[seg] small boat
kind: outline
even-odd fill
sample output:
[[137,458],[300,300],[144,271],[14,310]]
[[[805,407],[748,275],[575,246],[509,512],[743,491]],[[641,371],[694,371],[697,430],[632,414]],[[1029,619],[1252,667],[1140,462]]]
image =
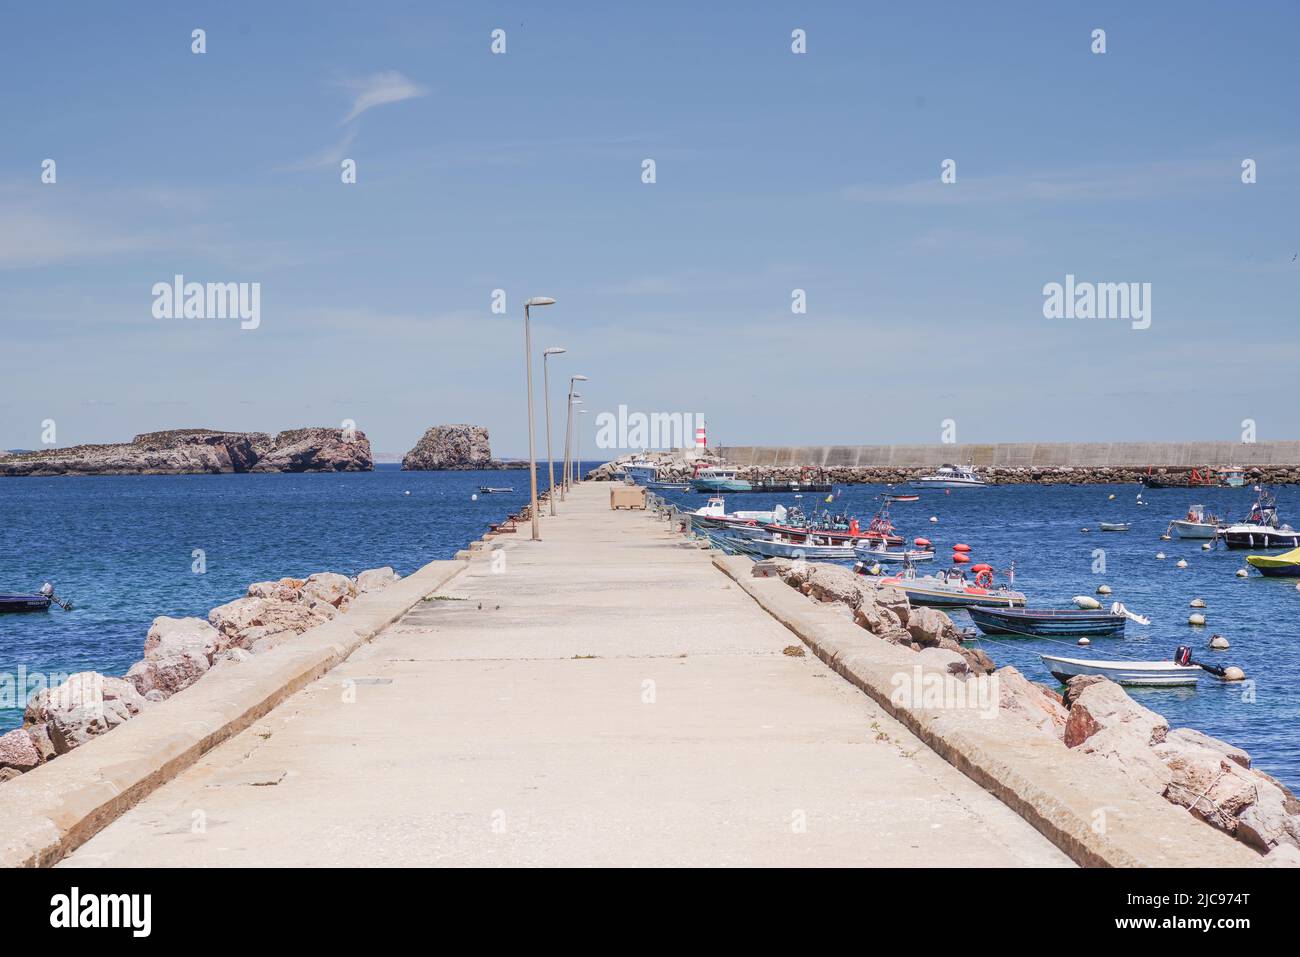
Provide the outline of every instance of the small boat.
[[709,499],[708,504],[692,512],[687,513],[693,526],[701,528],[723,530],[740,537],[749,538],[763,537],[769,534],[767,529],[773,522],[782,522],[786,519],[787,511],[785,507],[779,504],[769,511],[738,511],[734,513],[726,513],[724,497],[714,496]]
[[774,557],[809,560],[826,560],[835,561],[855,558],[855,542],[837,542],[824,533],[809,532],[802,535],[789,535],[774,533],[768,538],[755,538],[746,542],[746,546],[766,557]]
[[958,488],[984,487],[987,483],[977,474],[971,466],[957,466],[949,464],[945,464],[935,473],[913,480],[909,484],[912,488],[925,489],[941,488],[945,489]]
[[769,532],[789,537],[814,532],[837,544],[855,546],[861,542],[881,542],[891,545],[900,545],[904,542],[901,537],[894,533],[894,527],[888,515],[887,510],[883,509],[874,516],[865,530],[861,529],[857,519],[843,516],[833,517],[825,510],[820,519],[806,519],[801,509],[795,507],[790,509],[788,519],[783,522],[774,522],[766,527]]
[[0,594],[0,613],[17,613],[47,611],[54,600],[52,596],[43,594],[31,595]]
[[919,501],[920,496],[907,494],[901,495],[885,494],[884,499],[887,502],[892,502],[907,503]]
[[[881,585],[894,587],[905,593],[912,604],[935,607],[1003,606],[1010,607],[1023,607],[1027,602],[1026,595],[1009,587],[1014,580],[1014,571],[1010,572],[1008,585],[994,585],[992,569],[985,565],[972,566],[972,571],[976,571],[976,579],[973,583],[966,579],[964,570],[955,566],[945,572],[923,576],[917,575],[910,562],[906,562],[900,575],[881,579]],[[866,573],[860,562],[855,571]]]
[[1193,663],[1184,665],[1174,660],[1154,662],[1149,661],[1095,660],[1077,659],[1045,655],[1039,656],[1052,675],[1064,684],[1077,675],[1100,675],[1122,685],[1155,686],[1180,686],[1195,685],[1203,671],[1201,665]]
[[1220,470],[1220,475],[1225,486],[1235,488],[1244,486],[1246,481],[1246,474],[1245,469],[1238,467],[1230,467]]
[[479,486],[479,494],[490,494],[511,493],[515,492],[513,487],[497,487]]
[[626,480],[635,484],[647,486],[658,479],[658,464],[645,458],[637,458],[623,466],[623,470]]
[[1117,532],[1125,532],[1129,531],[1131,527],[1129,523],[1122,523],[1100,522],[1099,527],[1100,531]]
[[1141,484],[1148,488],[1155,489],[1202,487],[1219,487],[1228,483],[1209,466],[1202,469],[1192,468],[1189,472],[1155,473],[1153,467],[1149,467],[1147,473],[1140,478]]
[[971,606],[965,610],[980,631],[986,634],[1012,634],[1030,637],[1122,637],[1127,619],[1126,615],[1100,610],[1064,609],[1036,609]]
[[1254,567],[1263,575],[1271,577],[1300,577],[1300,547],[1282,554],[1273,556],[1263,556],[1251,555],[1246,557],[1247,562]]
[[753,487],[750,482],[738,478],[736,468],[711,467],[699,469],[689,483],[692,491],[709,493],[728,492],[750,492]]
[[646,488],[653,491],[686,491],[691,489],[690,482],[671,482],[652,481],[644,483]]
[[854,550],[855,558],[868,566],[876,562],[888,563],[919,562],[934,560],[935,552],[930,541],[923,538],[916,538],[913,543],[916,548],[891,550],[885,542],[881,541],[859,544]]
[[1288,524],[1282,524],[1279,519],[1275,500],[1269,492],[1260,489],[1246,521],[1220,528],[1219,534],[1228,549],[1254,549],[1295,548],[1300,547],[1300,533]]
[[1207,514],[1204,505],[1195,504],[1190,506],[1185,517],[1170,523],[1169,530],[1180,538],[1201,540],[1212,539],[1216,538],[1219,530],[1220,520],[1212,514]]

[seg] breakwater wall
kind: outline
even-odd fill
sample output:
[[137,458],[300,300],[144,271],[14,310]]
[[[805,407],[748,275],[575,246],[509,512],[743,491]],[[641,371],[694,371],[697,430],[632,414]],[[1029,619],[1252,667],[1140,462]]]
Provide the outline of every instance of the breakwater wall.
[[1072,468],[1177,469],[1232,466],[1293,467],[1300,470],[1300,440],[1252,443],[1214,442],[1052,443],[777,446],[726,446],[721,451],[728,464],[739,466],[849,468],[913,468],[936,467],[946,463],[971,464],[980,469],[999,468]]

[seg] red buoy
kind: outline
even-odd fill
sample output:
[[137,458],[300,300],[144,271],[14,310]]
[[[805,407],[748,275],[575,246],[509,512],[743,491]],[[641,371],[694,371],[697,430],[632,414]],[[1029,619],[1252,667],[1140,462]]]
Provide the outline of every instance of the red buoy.
[[923,538],[919,537],[914,539],[914,544],[919,547],[927,547],[932,544],[930,540]]
[[959,543],[952,546],[954,551],[955,552],[968,552],[971,550],[969,545]]
[[958,552],[954,552],[952,556],[952,561],[956,564],[963,564],[970,561],[969,556],[963,553]]
[[993,567],[986,563],[980,563],[978,564],[972,565],[972,571],[976,572],[985,571],[993,571]]

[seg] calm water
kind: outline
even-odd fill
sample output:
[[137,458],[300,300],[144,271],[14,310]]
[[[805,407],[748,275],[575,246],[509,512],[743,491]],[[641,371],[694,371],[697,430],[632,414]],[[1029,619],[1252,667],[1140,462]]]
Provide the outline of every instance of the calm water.
[[[77,606],[71,613],[0,616],[0,673],[96,670],[119,675],[139,658],[149,624],[156,615],[198,615],[242,595],[249,582],[327,570],[350,574],[387,563],[405,575],[433,559],[449,556],[527,498],[527,472],[402,472],[395,466],[379,466],[375,472],[350,474],[97,477],[0,480],[0,591],[30,591],[48,579]],[[1036,680],[1053,682],[1036,655],[1040,652],[1102,657],[1167,658],[1181,642],[1207,661],[1241,666],[1254,681],[1255,703],[1242,701],[1242,689],[1205,676],[1196,689],[1132,689],[1133,697],[1165,715],[1171,724],[1195,727],[1248,749],[1263,769],[1300,788],[1300,660],[1295,653],[1300,594],[1287,579],[1235,578],[1246,553],[1201,549],[1200,543],[1158,540],[1168,523],[1199,501],[1223,517],[1242,518],[1253,498],[1250,489],[1146,490],[1127,485],[1071,487],[1011,486],[924,493],[918,503],[893,505],[894,522],[909,538],[922,534],[940,546],[938,568],[952,543],[966,542],[976,557],[1001,569],[1015,559],[1018,585],[1037,606],[1066,606],[1075,594],[1091,594],[1105,581],[1131,610],[1153,619],[1149,628],[1129,623],[1126,639],[1096,639],[1090,650],[1025,638],[983,639],[979,644],[1000,664],[1013,664]],[[833,507],[866,518],[875,510],[880,486],[848,486]],[[766,509],[777,502],[820,507],[824,496],[732,495],[729,508]],[[1300,520],[1300,489],[1284,488],[1277,493],[1283,519]],[[1207,628],[1185,625],[1194,596],[1206,600]],[[1131,521],[1129,533],[1080,533],[1102,520]],[[1211,653],[1205,645],[1216,631],[1231,640],[1231,650]],[[0,731],[18,725],[22,709],[0,710]],[[515,493],[473,497],[480,485],[514,486]],[[206,574],[191,571],[195,548],[206,551]],[[1092,573],[1097,548],[1105,549],[1105,573]],[[675,497],[698,507],[706,497],[682,493]]]
[[[1236,578],[1247,553],[1217,546],[1207,553],[1194,541],[1159,541],[1170,520],[1182,517],[1191,503],[1202,503],[1221,517],[1243,519],[1253,499],[1252,489],[1144,490],[1135,484],[1104,486],[1005,486],[971,490],[923,491],[919,502],[892,505],[893,522],[908,539],[923,535],[936,543],[936,561],[919,567],[922,572],[945,568],[952,543],[969,543],[976,562],[987,561],[1001,572],[1012,559],[1016,562],[1016,586],[1038,607],[1071,607],[1072,595],[1092,595],[1102,582],[1113,588],[1112,596],[1095,596],[1105,604],[1116,599],[1153,622],[1145,627],[1129,621],[1124,639],[1094,639],[1090,649],[1042,640],[1002,636],[977,642],[998,664],[1012,664],[1033,679],[1057,685],[1037,656],[1042,652],[1074,657],[1168,659],[1178,644],[1190,644],[1195,658],[1223,666],[1238,665],[1254,683],[1255,702],[1243,702],[1242,685],[1227,685],[1206,674],[1195,689],[1128,689],[1133,698],[1165,716],[1172,726],[1191,726],[1249,750],[1260,767],[1300,790],[1300,601],[1294,579]],[[846,486],[833,505],[824,505],[825,495],[806,494],[797,502],[808,512],[813,505],[869,518],[877,507],[882,486]],[[727,509],[761,509],[797,503],[793,495],[743,494],[727,498]],[[1300,488],[1286,487],[1276,490],[1282,519],[1300,526]],[[1206,601],[1206,627],[1188,627],[1189,602],[1198,596]],[[1099,520],[1132,522],[1130,533],[1103,533],[1096,530]],[[1232,643],[1228,651],[1210,651],[1207,644],[1212,633],[1223,634]],[[669,493],[673,499],[696,508],[706,500],[704,495]],[[1094,549],[1104,549],[1105,573],[1093,574]],[[963,612],[951,613],[960,626],[973,627]],[[1187,559],[1187,569],[1175,567],[1180,558]]]
[[[328,571],[350,574],[388,564],[404,575],[434,559],[447,558],[528,499],[527,471],[453,472],[402,472],[397,465],[381,465],[372,473],[14,478],[0,480],[0,592],[34,592],[46,579],[75,607],[69,614],[54,608],[47,614],[0,615],[0,674],[70,672],[89,669],[120,675],[139,658],[150,622],[157,615],[205,617],[210,608],[242,596],[249,582]],[[0,732],[21,722],[21,708],[0,708]],[[513,487],[514,493],[477,495],[478,486]],[[195,549],[205,552],[206,573],[193,572]],[[538,481],[545,488],[545,469]]]

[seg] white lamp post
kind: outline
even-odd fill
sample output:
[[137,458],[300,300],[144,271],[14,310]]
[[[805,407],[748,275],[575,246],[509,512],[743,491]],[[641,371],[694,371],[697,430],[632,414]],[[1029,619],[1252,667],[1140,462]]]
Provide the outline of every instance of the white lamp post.
[[531,369],[531,342],[530,307],[551,305],[555,303],[555,299],[550,297],[532,297],[525,302],[525,345],[526,365],[529,452],[530,452],[530,498],[531,538],[535,541],[540,540],[538,514],[533,389]]
[[567,491],[569,481],[572,420],[572,412],[574,393],[573,386],[576,381],[588,381],[588,377],[581,375],[575,375],[570,378],[570,386],[568,396],[568,420],[566,426],[565,453],[564,476],[563,485]]
[[[581,484],[582,480],[581,475],[581,427],[580,422],[578,426],[575,430],[575,444],[577,453],[575,457],[574,472],[575,484]],[[588,414],[589,410],[583,409],[577,409],[578,414]]]
[[566,349],[562,347],[549,347],[543,351],[544,367],[544,386],[547,452],[548,456],[549,488],[548,498],[550,515],[556,515],[555,496],[556,490],[554,478],[554,462],[551,441],[551,427],[549,411],[549,368],[548,361],[550,356],[566,353]]

